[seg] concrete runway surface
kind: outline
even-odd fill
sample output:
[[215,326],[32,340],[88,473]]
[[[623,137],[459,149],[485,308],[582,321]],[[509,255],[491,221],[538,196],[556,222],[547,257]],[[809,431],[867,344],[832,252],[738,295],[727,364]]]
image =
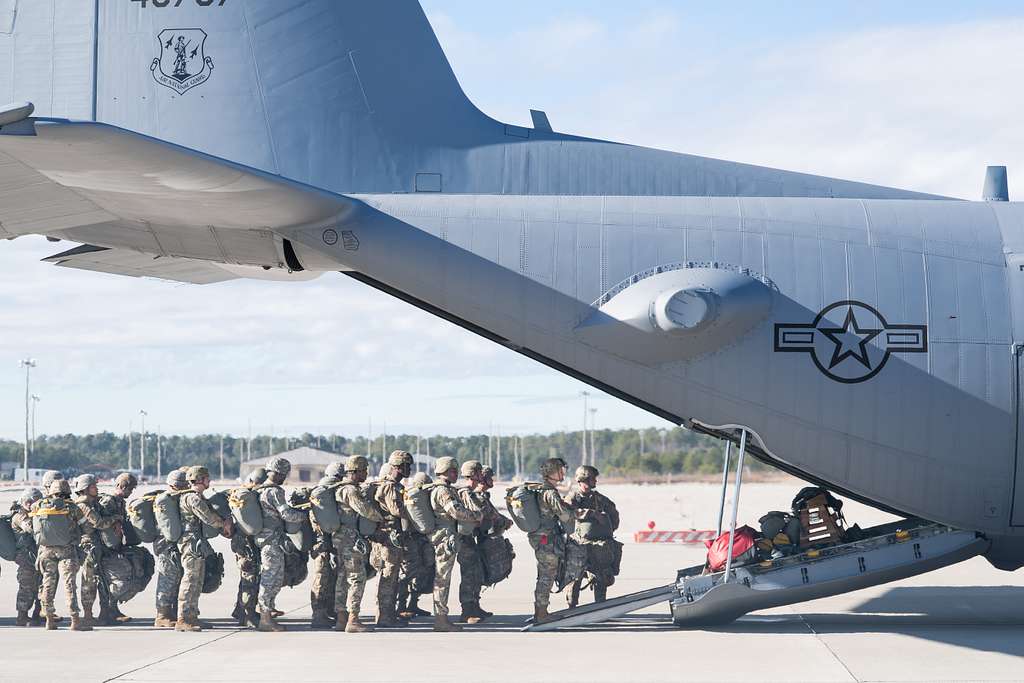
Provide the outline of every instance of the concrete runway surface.
[[[146,591],[122,608],[137,621],[84,633],[14,627],[15,565],[4,562],[0,579],[0,680],[139,681],[401,681],[544,681],[601,683],[607,681],[883,681],[1024,680],[1024,592],[1021,573],[1001,573],[979,558],[929,574],[862,591],[750,615],[723,629],[683,632],[672,627],[665,604],[614,622],[557,633],[521,633],[518,629],[532,609],[533,557],[523,533],[510,531],[518,555],[512,578],[483,594],[483,606],[499,615],[460,634],[433,634],[429,619],[418,619],[409,627],[361,635],[309,630],[308,584],[281,592],[278,602],[290,631],[277,635],[235,629],[230,617],[238,576],[225,538],[214,541],[228,561],[223,588],[200,599],[202,618],[216,627],[193,635],[152,629],[154,580]],[[670,582],[679,568],[703,563],[703,547],[633,544],[631,535],[653,519],[661,530],[715,527],[719,486],[694,484],[602,486],[602,490],[616,501],[623,517],[619,538],[626,543],[621,574],[610,597]],[[777,483],[750,483],[743,487],[739,520],[753,525],[766,510],[786,509],[801,483],[794,480]],[[886,514],[848,501],[847,521],[865,526],[890,519]],[[364,601],[364,616],[375,613],[374,582],[370,582]],[[6,510],[18,490],[0,490],[0,504]],[[452,614],[458,614],[457,589],[452,590]],[[63,596],[58,592],[57,612],[66,615]],[[555,595],[551,609],[564,607],[564,597]]]

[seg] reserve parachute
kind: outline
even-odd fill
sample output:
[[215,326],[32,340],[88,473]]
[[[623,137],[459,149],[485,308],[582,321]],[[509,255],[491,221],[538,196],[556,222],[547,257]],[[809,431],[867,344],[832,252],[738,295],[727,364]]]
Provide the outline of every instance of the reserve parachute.
[[[221,491],[210,493],[208,490],[205,497],[212,510],[223,519],[227,519],[233,517],[229,503],[229,491]],[[204,536],[208,539],[214,538],[221,534],[221,529],[207,524],[203,523]]]
[[14,562],[17,550],[17,538],[11,525],[11,516],[0,516],[0,559]]
[[259,534],[263,528],[263,515],[257,491],[247,487],[242,487],[232,490],[228,500],[232,518],[244,535],[254,536]]
[[151,543],[156,541],[160,534],[160,530],[154,512],[154,501],[164,491],[158,490],[146,494],[129,502],[127,506],[127,514],[130,525],[142,543]]
[[[360,487],[360,492],[364,498],[382,517],[384,516],[379,504],[376,499],[378,487],[378,482],[371,482]],[[361,515],[357,515],[356,526],[358,533],[362,536],[367,538],[374,535],[378,531],[379,524],[372,520]]]
[[179,491],[166,491],[157,496],[153,503],[153,509],[158,528],[164,539],[171,543],[177,543],[183,534],[183,529],[180,512],[180,495],[190,490],[190,489]]
[[405,507],[408,519],[416,531],[422,534],[430,534],[436,529],[437,521],[431,503],[431,490],[435,484],[430,483],[405,489],[404,495]]
[[505,498],[507,508],[515,523],[521,530],[527,533],[534,533],[540,529],[541,521],[539,498],[543,485],[535,483],[526,483],[507,489]]
[[70,545],[78,540],[75,525],[71,518],[69,507],[70,503],[66,499],[59,497],[47,497],[36,503],[30,515],[32,519],[33,531],[38,546],[52,546],[57,547]]

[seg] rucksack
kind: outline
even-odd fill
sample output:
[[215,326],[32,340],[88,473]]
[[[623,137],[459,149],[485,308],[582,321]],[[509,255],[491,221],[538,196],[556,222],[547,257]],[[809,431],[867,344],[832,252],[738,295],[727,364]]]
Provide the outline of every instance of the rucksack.
[[[743,526],[736,529],[736,536],[733,545],[733,567],[739,566],[753,560],[756,554],[756,547],[755,543],[757,536],[757,531],[748,526]],[[727,562],[730,532],[726,531],[713,540],[705,541],[705,545],[708,549],[707,556],[707,566],[710,571],[715,572],[724,570]]]
[[828,491],[823,488],[815,486],[802,488],[795,497],[792,502],[791,508],[793,515],[799,516],[800,512],[807,507],[807,503],[814,498],[820,495],[824,495],[828,506],[832,508],[836,513],[840,513],[843,505],[843,501],[835,497]]
[[311,510],[316,521],[322,532],[329,535],[337,531],[342,526],[335,494],[340,483],[315,487],[310,495]]
[[263,515],[258,493],[252,489],[245,486],[231,490],[229,497],[229,506],[233,520],[244,535],[255,536],[263,530]]
[[[121,548],[123,543],[122,536],[115,527],[111,527],[97,530],[101,541],[106,548],[117,551]],[[104,516],[113,516],[119,514],[120,508],[114,496],[107,494],[101,494],[98,499],[97,504],[99,509]],[[130,525],[122,525],[122,529],[130,528]]]
[[287,523],[286,535],[291,541],[293,545],[299,552],[308,553],[312,547],[314,538],[314,534],[311,523],[307,516],[301,523]]
[[32,519],[34,535],[38,546],[50,546],[57,547],[70,545],[77,540],[75,530],[76,523],[72,520],[69,507],[72,503],[61,497],[47,497],[36,503],[30,515]]
[[10,516],[0,516],[0,558],[9,561],[14,561],[17,551],[17,537],[12,528]]
[[520,529],[527,533],[533,533],[539,531],[541,524],[541,518],[539,496],[545,485],[530,482],[508,488],[505,497],[507,508],[515,523]]
[[202,589],[202,593],[213,593],[221,586],[225,571],[224,558],[221,553],[215,553],[205,557],[204,568],[204,575]]
[[578,543],[570,538],[565,545],[565,550],[560,562],[556,582],[556,592],[560,592],[568,585],[583,577],[587,564],[587,547]]
[[435,484],[430,483],[409,488],[404,491],[404,498],[407,517],[416,531],[422,534],[430,534],[437,528],[437,520],[431,504],[431,490]]
[[293,587],[299,585],[304,582],[308,575],[308,553],[297,549],[291,542],[285,543],[284,564],[284,581],[283,585],[287,587]]
[[[207,491],[204,496],[211,509],[223,519],[232,518],[231,509],[229,503],[229,491],[219,491],[211,493]],[[216,537],[221,534],[222,529],[203,523],[204,534],[207,539],[211,539]]]
[[145,543],[151,543],[156,541],[160,534],[154,511],[154,500],[164,491],[154,491],[128,502],[127,510],[129,525],[135,532],[140,542]]
[[799,545],[801,526],[799,517],[780,511],[772,511],[761,517],[759,521],[762,536],[773,541],[774,545],[780,545],[778,538],[780,534],[785,536],[789,545]]
[[176,543],[182,538],[183,528],[180,511],[180,496],[191,489],[184,490],[168,490],[158,495],[153,502],[153,509],[158,528],[164,539],[171,543]]
[[512,571],[515,554],[511,541],[501,535],[485,535],[479,543],[479,550],[481,555],[484,573],[483,585],[492,586],[509,577]]

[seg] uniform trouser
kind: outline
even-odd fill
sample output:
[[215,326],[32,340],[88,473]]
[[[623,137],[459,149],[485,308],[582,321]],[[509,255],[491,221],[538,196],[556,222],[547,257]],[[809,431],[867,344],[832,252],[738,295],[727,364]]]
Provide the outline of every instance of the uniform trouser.
[[283,534],[275,534],[266,538],[260,539],[257,544],[260,549],[260,572],[258,605],[261,610],[268,611],[274,609],[274,602],[284,584],[285,562],[284,539]]
[[377,600],[378,610],[378,615],[389,616],[394,616],[396,609],[396,601],[400,569],[402,560],[402,551],[388,543],[373,542],[371,556],[371,564],[378,572]]
[[41,599],[45,613],[49,615],[54,614],[54,602],[58,584],[63,574],[64,587],[70,613],[75,616],[79,616],[79,607],[77,593],[77,573],[79,568],[77,548],[71,545],[65,546],[42,546],[38,549],[37,566],[42,576]]
[[366,582],[366,557],[368,543],[353,530],[342,526],[333,536],[333,542],[338,561],[338,567],[335,588],[335,608],[341,610],[344,606],[351,615],[358,616]]
[[256,609],[259,590],[260,574],[259,550],[251,538],[240,533],[236,533],[231,542],[231,547],[234,554],[239,572],[239,582],[237,598],[237,603],[244,609],[250,612]]
[[90,544],[82,546],[81,577],[81,603],[83,611],[87,615],[91,614],[100,587],[101,579],[100,563],[102,558],[102,550],[95,545]]
[[435,574],[433,596],[434,616],[447,616],[449,612],[448,605],[452,572],[456,563],[459,544],[459,537],[454,531],[442,528],[435,531],[431,536],[431,541],[434,545],[435,563]]
[[32,609],[34,603],[39,597],[41,582],[41,575],[36,566],[35,557],[27,550],[19,550],[16,555],[15,560],[17,567],[17,577],[18,587],[16,599],[16,609],[20,612],[26,612]]
[[310,599],[311,607],[314,611],[318,610],[332,614],[335,610],[334,596],[337,579],[337,572],[335,566],[333,543],[319,543],[313,550],[317,553],[313,559],[313,575],[311,585]]
[[529,540],[534,551],[537,564],[537,576],[534,594],[534,602],[535,608],[547,608],[550,602],[551,590],[556,580],[562,555],[560,544],[555,542],[556,536],[549,534],[529,534]]
[[173,609],[177,603],[183,572],[180,554],[176,548],[170,548],[156,554],[155,562],[157,583],[156,590],[156,607],[158,611],[164,609]]
[[201,553],[191,549],[181,551],[181,558],[182,576],[178,596],[178,616],[180,620],[194,619],[198,617],[198,604],[202,589],[205,576],[205,556]]
[[483,559],[475,537],[462,535],[460,539],[457,558],[460,569],[461,579],[459,590],[459,599],[464,610],[468,605],[479,603],[484,577]]

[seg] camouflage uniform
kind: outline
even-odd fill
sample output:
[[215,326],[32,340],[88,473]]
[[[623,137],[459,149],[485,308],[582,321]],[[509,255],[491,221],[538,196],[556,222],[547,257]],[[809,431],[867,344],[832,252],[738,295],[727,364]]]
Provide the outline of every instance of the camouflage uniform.
[[165,612],[176,618],[178,594],[183,573],[180,554],[177,544],[167,541],[159,534],[153,545],[157,581],[155,603],[158,612]]
[[344,523],[333,536],[333,542],[339,565],[335,587],[335,603],[337,611],[346,610],[348,619],[359,615],[361,602],[366,582],[366,569],[365,565],[369,548],[366,539],[359,535],[354,523],[345,523],[345,519],[353,519],[358,515],[377,522],[382,521],[380,513],[370,502],[365,500],[357,483],[347,475],[336,492],[336,500]]
[[541,522],[538,531],[528,534],[529,542],[535,553],[537,564],[537,576],[534,595],[535,612],[538,608],[546,609],[550,601],[551,590],[556,580],[560,563],[565,551],[565,536],[564,525],[569,525],[573,518],[572,511],[559,495],[557,489],[549,483],[544,483],[539,493],[539,503]]
[[431,594],[434,580],[434,556],[433,547],[428,537],[415,531],[409,531],[404,534],[404,545],[397,592],[397,605],[399,610],[404,610],[407,617],[430,614],[419,609],[417,604],[420,595]]
[[36,566],[37,558],[37,547],[32,534],[32,524],[29,512],[22,504],[16,502],[10,522],[17,539],[17,549],[15,560],[17,567],[17,574],[18,588],[16,600],[16,608],[20,618],[33,609],[33,605],[39,605],[39,593],[42,577]]
[[[79,557],[82,574],[81,581],[81,604],[86,620],[92,620],[92,610],[101,587],[101,564],[104,551],[104,546],[97,531],[114,527],[120,521],[116,518],[102,515],[97,498],[86,495],[80,495],[75,498],[75,503],[81,512],[81,536],[79,546]],[[104,585],[102,593],[106,603],[107,595]]]
[[[236,597],[236,603],[232,615],[241,625],[257,626],[256,610],[259,591],[260,571],[260,551],[252,537],[238,530],[231,536],[230,547],[234,555],[239,573],[239,581]],[[264,468],[258,467],[249,474],[242,488],[253,489],[266,481],[267,474]]]
[[[77,540],[71,544],[59,546],[38,545],[37,556],[37,567],[41,575],[41,599],[44,611],[48,619],[47,628],[51,628],[50,620],[54,617],[54,601],[62,573],[66,597],[73,622],[77,621],[79,613],[76,576],[79,568]],[[67,500],[67,511],[76,532],[82,520],[80,508]],[[46,506],[55,495],[52,494],[33,505],[31,514],[37,513],[41,507]],[[36,538],[37,545],[40,539]]]
[[[474,616],[474,607],[479,601],[484,579],[484,571],[483,562],[477,542],[478,525],[471,525],[464,523],[458,525],[459,541],[457,556],[461,577],[459,589],[459,599],[464,617]],[[483,508],[479,505],[472,483],[455,489],[464,508],[483,516]]]
[[[101,609],[101,614],[108,614],[111,619],[123,622],[131,620],[122,614],[118,607],[118,602],[109,587],[115,583],[123,585],[129,583],[132,577],[119,574],[119,563],[106,561],[102,563],[102,568],[100,585]],[[115,494],[104,494],[100,496],[100,507],[109,516],[119,517],[122,522],[128,518],[126,498],[115,491]],[[121,474],[119,478],[129,476],[133,482],[132,489],[136,485],[134,476]],[[122,532],[122,544],[126,540]]]
[[[593,489],[585,493],[577,489],[567,498],[568,505],[577,511],[577,526],[572,538],[587,549],[587,562],[586,571],[594,591],[596,603],[606,599],[608,587],[615,582],[615,570],[613,559],[618,550],[611,545],[617,543],[613,538],[613,532],[619,527],[619,515],[615,504],[607,497]],[[582,532],[584,522],[588,522],[598,529],[597,538],[586,538]],[[574,582],[570,599],[570,606],[577,604],[582,578]]]
[[433,599],[435,617],[443,617],[446,623],[449,610],[448,605],[451,577],[458,553],[459,537],[456,528],[458,522],[475,523],[480,520],[480,513],[467,510],[461,502],[455,488],[443,478],[439,478],[430,492],[431,506],[437,520],[437,528],[429,536],[435,552],[435,575]]
[[261,612],[271,612],[274,608],[274,602],[284,583],[285,563],[285,523],[300,523],[305,521],[307,513],[292,507],[288,503],[282,486],[268,483],[259,488],[259,498],[263,515],[263,530],[255,537],[256,545],[260,551],[260,582],[258,604]]
[[204,523],[219,529],[225,528],[225,520],[213,510],[200,491],[190,490],[180,495],[179,502],[183,533],[178,543],[178,549],[180,554],[182,573],[178,597],[178,617],[179,623],[198,625],[198,603],[202,591],[205,574],[205,562],[207,557],[212,556],[214,552],[204,534]]
[[402,519],[404,512],[404,488],[400,482],[389,478],[377,483],[375,499],[383,514],[383,521],[372,540],[371,564],[378,572],[377,600],[378,610],[377,623],[381,625],[397,625],[396,603],[400,568],[402,560],[404,541],[402,529]]
[[[313,628],[321,628],[333,625],[335,610],[334,596],[337,579],[337,560],[334,553],[333,536],[324,532],[318,523],[311,509],[309,516],[314,532],[314,541],[309,555],[313,561],[313,575],[311,583],[310,601],[313,618],[312,623]],[[326,475],[318,483],[318,488],[336,487],[341,481],[341,477]],[[332,475],[341,469],[335,463],[329,466]]]

